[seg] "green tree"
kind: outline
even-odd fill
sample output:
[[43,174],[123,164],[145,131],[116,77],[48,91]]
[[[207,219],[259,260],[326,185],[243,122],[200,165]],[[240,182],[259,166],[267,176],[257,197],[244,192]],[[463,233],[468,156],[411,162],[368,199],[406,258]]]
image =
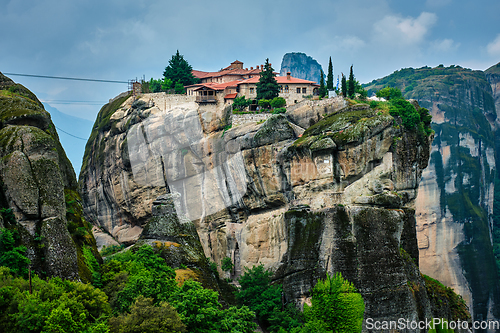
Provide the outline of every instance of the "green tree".
[[326,87],[327,91],[334,90],[334,84],[333,79],[334,81],[333,72],[333,67],[331,58],[330,56],[329,61],[327,76]]
[[325,280],[319,280],[312,291],[311,307],[304,305],[304,312],[309,322],[320,321],[325,322],[325,330],[336,332],[361,332],[363,317],[365,307],[362,296],[357,291],[353,284],[343,278],[341,274],[337,273],[333,277],[327,276]]
[[245,96],[239,96],[235,98],[232,105],[233,105],[233,110],[237,109],[239,110],[243,110],[247,107],[252,104],[252,100],[250,99],[246,99]]
[[170,303],[175,307],[188,331],[193,333],[216,332],[216,324],[220,318],[221,312],[221,306],[218,302],[218,293],[212,290],[204,289],[198,281],[188,280],[174,293],[170,299]]
[[260,72],[260,76],[259,81],[256,85],[257,93],[257,100],[265,99],[270,100],[276,97],[278,97],[280,89],[278,84],[275,78],[275,74],[273,69],[269,63],[269,59],[267,58],[264,66],[264,70]]
[[197,83],[197,80],[192,73],[192,68],[190,64],[184,59],[183,55],[180,55],[179,51],[177,50],[176,54],[172,56],[171,60],[169,60],[169,65],[165,69],[163,75],[164,79],[170,79],[173,85],[181,84],[183,87],[189,85]]
[[319,95],[321,98],[326,96],[327,92],[325,85],[324,77],[324,73],[321,69],[320,84],[319,91]]
[[23,246],[15,247],[14,233],[7,229],[0,229],[0,266],[4,266],[10,268],[13,273],[19,276],[26,278],[28,277],[28,268],[31,261],[25,256],[26,252],[26,247]]
[[[390,103],[389,112],[392,116],[397,116],[401,118],[403,126],[408,129],[414,129],[421,121],[419,112],[415,108],[411,103],[406,100],[397,98],[399,99],[391,99]],[[426,118],[427,122],[428,120],[427,116]]]
[[174,90],[176,94],[183,94],[185,93],[185,89],[183,84],[180,82],[176,82],[175,85]]
[[281,310],[282,306],[281,297],[282,290],[281,286],[271,286],[271,277],[273,273],[271,271],[265,270],[263,265],[253,266],[252,269],[245,268],[245,272],[238,280],[241,286],[241,288],[236,296],[240,303],[248,306],[250,310],[254,311],[259,322],[266,327],[270,325],[269,319],[273,316],[273,314]]
[[165,77],[161,83],[161,89],[166,92],[172,89],[172,84],[173,84],[171,79],[166,78]]
[[222,260],[222,264],[221,267],[223,271],[228,272],[232,270],[234,266],[232,261],[230,257],[226,257]]
[[263,109],[269,109],[270,107],[270,103],[271,101],[267,99],[261,99],[258,101],[258,105]]
[[157,306],[153,305],[153,298],[146,298],[142,296],[139,296],[131,307],[131,312],[115,317],[109,319],[109,323],[112,333],[157,333],[164,332],[169,333],[186,332],[186,327],[182,322],[179,315],[175,309],[166,302],[162,302]]
[[402,99],[403,97],[401,90],[391,87],[385,87],[376,92],[376,96],[380,98],[385,98],[386,100],[397,99]]
[[347,94],[350,99],[354,98],[355,94],[355,79],[353,73],[353,66],[351,65],[350,69],[349,80],[347,86]]
[[347,83],[346,78],[343,74],[342,72],[341,86],[341,90],[342,94],[343,97],[347,97]]

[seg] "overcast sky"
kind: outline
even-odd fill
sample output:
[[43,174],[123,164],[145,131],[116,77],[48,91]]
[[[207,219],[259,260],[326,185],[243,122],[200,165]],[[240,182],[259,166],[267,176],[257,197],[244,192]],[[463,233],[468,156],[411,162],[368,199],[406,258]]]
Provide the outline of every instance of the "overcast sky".
[[[0,0],[0,71],[5,72],[127,81],[136,78],[160,78],[172,55],[178,50],[196,70],[216,71],[237,59],[243,62],[245,67],[260,65],[268,58],[278,72],[283,55],[288,52],[303,52],[317,60],[326,70],[329,55],[333,60],[335,75],[348,72],[353,63],[355,77],[363,83],[385,76],[401,68],[457,64],[465,67],[484,70],[500,61],[500,1],[496,0],[369,0],[329,1],[324,0],[218,1],[93,0],[70,1],[50,0]],[[57,104],[48,102],[60,111],[93,121],[102,103],[127,89],[127,84],[92,83],[41,79],[11,76],[14,81],[24,84],[43,101],[75,101],[96,102],[100,105]]]

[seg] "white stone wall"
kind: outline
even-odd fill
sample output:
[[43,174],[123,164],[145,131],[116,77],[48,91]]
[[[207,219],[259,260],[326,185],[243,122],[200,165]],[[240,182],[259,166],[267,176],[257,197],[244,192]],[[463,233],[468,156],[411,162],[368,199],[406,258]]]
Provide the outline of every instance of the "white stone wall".
[[232,127],[248,123],[254,122],[258,122],[264,120],[264,121],[268,119],[272,114],[270,113],[262,113],[258,114],[232,114]]

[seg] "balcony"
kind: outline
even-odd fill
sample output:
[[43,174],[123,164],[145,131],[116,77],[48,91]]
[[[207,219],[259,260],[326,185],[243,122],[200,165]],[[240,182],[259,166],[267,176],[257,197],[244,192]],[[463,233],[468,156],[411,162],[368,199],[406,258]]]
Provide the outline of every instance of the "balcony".
[[208,95],[204,96],[196,96],[196,100],[194,100],[198,103],[217,103],[217,100],[215,95]]

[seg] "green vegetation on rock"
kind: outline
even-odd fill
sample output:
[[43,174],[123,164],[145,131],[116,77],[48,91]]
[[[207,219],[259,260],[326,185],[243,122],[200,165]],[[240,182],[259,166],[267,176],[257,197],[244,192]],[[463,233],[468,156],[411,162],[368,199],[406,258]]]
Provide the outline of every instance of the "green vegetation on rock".
[[339,332],[350,332],[355,333],[361,331],[365,306],[362,296],[357,291],[353,284],[343,278],[340,272],[331,277],[328,274],[325,280],[319,280],[312,291],[311,308],[306,303],[304,306],[304,312],[308,322],[314,322],[316,326],[321,321],[326,331]]

